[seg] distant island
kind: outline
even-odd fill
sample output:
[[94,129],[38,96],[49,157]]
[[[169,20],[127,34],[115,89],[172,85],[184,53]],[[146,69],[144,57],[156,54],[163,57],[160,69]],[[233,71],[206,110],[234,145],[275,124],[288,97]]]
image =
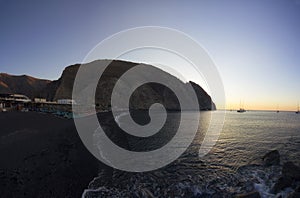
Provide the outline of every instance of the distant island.
[[[96,103],[95,105],[98,110],[110,110],[111,106],[110,103],[112,91],[116,82],[122,74],[140,63],[129,62],[118,60],[99,60],[84,64],[77,64],[66,67],[62,73],[61,77],[57,80],[52,80],[40,79],[26,75],[17,76],[4,73],[0,73],[0,94],[23,94],[33,101],[37,100],[42,101],[50,101],[54,102],[72,99],[72,89],[76,74],[80,66],[87,67],[93,64],[99,64],[99,66],[103,66],[106,61],[111,62],[103,74],[97,88],[97,93],[95,99]],[[152,104],[157,102],[161,103],[169,110],[181,110],[175,95],[167,87],[154,83],[153,83],[143,85],[142,89],[135,91],[129,106],[133,109],[147,109]],[[198,99],[200,110],[215,110],[216,107],[211,98],[198,84],[190,81],[190,83],[194,89]],[[177,78],[166,72],[161,70],[161,72],[169,78]],[[187,83],[182,82],[182,87],[186,86]],[[150,64],[146,66],[153,67]]]

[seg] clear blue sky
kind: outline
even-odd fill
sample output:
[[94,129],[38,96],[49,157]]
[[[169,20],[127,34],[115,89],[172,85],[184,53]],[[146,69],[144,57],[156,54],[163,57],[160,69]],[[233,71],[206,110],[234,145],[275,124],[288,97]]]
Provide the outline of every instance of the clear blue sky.
[[237,108],[240,100],[244,100],[245,108],[252,109],[275,109],[278,103],[280,109],[295,109],[300,96],[300,0],[235,0],[162,1],[58,1],[28,0],[24,1],[6,0],[0,0],[0,72],[15,74],[26,74],[41,78],[57,79],[65,66],[81,62],[88,52],[103,39],[122,30],[139,26],[147,26],[152,25],[174,28],[184,32],[192,37],[202,45],[210,53],[216,64],[223,80],[227,97],[228,107]]

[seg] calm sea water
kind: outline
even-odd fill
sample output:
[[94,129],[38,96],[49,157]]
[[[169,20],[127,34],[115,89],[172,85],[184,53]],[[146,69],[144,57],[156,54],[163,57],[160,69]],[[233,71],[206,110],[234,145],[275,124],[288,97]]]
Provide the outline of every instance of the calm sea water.
[[245,113],[226,112],[225,123],[222,132],[216,144],[210,153],[204,157],[204,160],[213,161],[220,164],[224,164],[234,166],[238,166],[245,165],[262,156],[269,150],[276,149],[280,152],[282,161],[292,161],[300,165],[300,115],[293,112],[282,112],[278,113],[272,112],[252,112],[250,111]]
[[[154,171],[143,173],[131,173],[115,170],[102,170],[99,174],[90,184],[88,188],[83,194],[84,197],[92,197],[96,196],[101,197],[109,196],[122,197],[226,197],[232,197],[240,193],[250,192],[255,190],[260,192],[262,197],[275,197],[281,195],[285,197],[289,191],[283,191],[276,195],[269,192],[280,174],[281,166],[267,167],[260,166],[262,156],[272,150],[276,149],[280,152],[281,158],[281,163],[288,161],[292,161],[300,166],[300,115],[293,112],[258,112],[251,111],[244,113],[230,112],[226,112],[224,125],[220,135],[216,143],[209,153],[203,157],[199,157],[198,152],[210,122],[211,116],[223,113],[219,111],[212,112],[201,112],[200,126],[193,142],[184,154],[179,159],[167,166]],[[128,137],[128,142],[133,145],[132,147],[138,150],[142,147],[156,148],[156,144],[164,144],[166,139],[171,138],[177,125],[180,114],[176,112],[172,112],[169,117],[168,124],[162,129],[171,137],[165,136],[159,137],[149,142],[137,141],[133,141]],[[138,113],[133,116],[137,122],[143,123],[147,123],[150,119],[143,113]],[[189,112],[196,115],[200,112]],[[122,122],[121,118],[118,122]]]

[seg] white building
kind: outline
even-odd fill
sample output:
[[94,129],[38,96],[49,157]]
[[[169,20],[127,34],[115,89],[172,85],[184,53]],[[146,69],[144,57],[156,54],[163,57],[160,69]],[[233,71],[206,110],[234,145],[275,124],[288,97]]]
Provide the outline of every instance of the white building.
[[30,102],[32,101],[26,96],[21,94],[3,94],[1,95],[6,95],[3,99],[7,101],[23,102],[25,103]]
[[34,102],[39,103],[45,103],[46,101],[46,99],[44,98],[34,98]]
[[72,99],[58,99],[57,102],[59,104],[76,104],[76,102]]

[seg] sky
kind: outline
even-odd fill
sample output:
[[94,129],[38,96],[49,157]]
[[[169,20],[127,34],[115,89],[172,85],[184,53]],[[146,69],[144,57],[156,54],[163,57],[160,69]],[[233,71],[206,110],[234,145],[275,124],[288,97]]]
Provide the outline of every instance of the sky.
[[[253,109],[270,110],[274,109],[285,110],[296,110],[298,101],[300,101],[300,0],[209,0],[187,1],[136,1],[132,0],[116,1],[59,1],[29,0],[25,1],[5,0],[0,0],[0,72],[18,75],[25,74],[40,78],[53,79],[58,79],[65,67],[72,64],[81,63],[85,56],[102,40],[122,30],[143,26],[160,26],[176,29],[190,36],[206,49],[215,63],[223,81],[226,97],[227,108],[235,109],[240,107],[241,100],[245,109]],[[130,56],[134,62],[134,56]]]

